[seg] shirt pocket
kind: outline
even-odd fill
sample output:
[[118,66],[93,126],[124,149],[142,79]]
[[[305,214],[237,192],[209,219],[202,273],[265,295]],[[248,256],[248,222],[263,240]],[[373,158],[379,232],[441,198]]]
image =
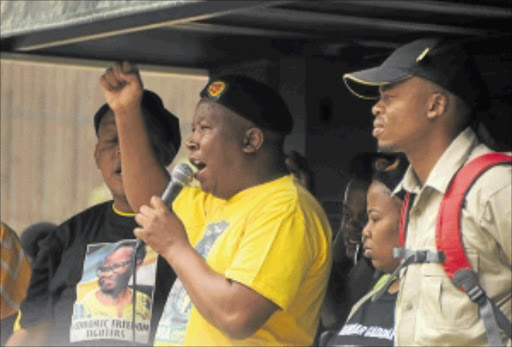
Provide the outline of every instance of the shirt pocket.
[[[438,330],[453,331],[463,329],[471,329],[479,319],[478,306],[470,300],[467,294],[454,286],[450,279],[445,273],[441,265],[435,264],[426,264],[422,266],[422,275],[420,297],[418,307],[418,319],[423,320],[426,325]],[[478,256],[473,254],[470,258],[477,261]]]

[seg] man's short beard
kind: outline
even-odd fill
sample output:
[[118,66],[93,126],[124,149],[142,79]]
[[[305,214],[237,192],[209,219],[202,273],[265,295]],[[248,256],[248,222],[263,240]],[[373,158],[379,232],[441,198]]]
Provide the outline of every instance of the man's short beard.
[[125,291],[128,286],[128,283],[130,278],[132,274],[132,267],[130,267],[129,270],[122,274],[117,275],[114,287],[110,289],[105,289],[101,286],[101,282],[100,284],[100,288],[103,293],[112,297],[115,299],[117,299],[121,293]]

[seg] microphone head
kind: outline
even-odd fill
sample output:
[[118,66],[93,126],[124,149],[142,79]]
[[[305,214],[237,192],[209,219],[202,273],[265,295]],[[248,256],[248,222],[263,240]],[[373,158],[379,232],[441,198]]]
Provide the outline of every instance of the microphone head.
[[185,163],[182,163],[174,168],[171,174],[171,177],[172,181],[179,183],[184,186],[188,185],[192,181],[194,177],[194,173],[190,166]]

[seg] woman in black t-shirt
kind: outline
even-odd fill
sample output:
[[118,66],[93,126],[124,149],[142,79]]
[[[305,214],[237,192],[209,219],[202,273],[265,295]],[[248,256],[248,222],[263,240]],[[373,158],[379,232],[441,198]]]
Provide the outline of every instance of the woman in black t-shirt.
[[370,259],[375,268],[385,273],[379,280],[372,290],[357,302],[353,307],[346,322],[330,340],[328,346],[346,345],[365,346],[392,346],[394,342],[394,313],[396,298],[400,282],[391,274],[400,265],[400,260],[393,257],[393,248],[399,246],[399,220],[401,208],[401,199],[392,195],[392,191],[401,179],[407,166],[405,158],[400,157],[385,169],[377,171],[368,190],[367,201],[368,222],[362,231],[364,256]]

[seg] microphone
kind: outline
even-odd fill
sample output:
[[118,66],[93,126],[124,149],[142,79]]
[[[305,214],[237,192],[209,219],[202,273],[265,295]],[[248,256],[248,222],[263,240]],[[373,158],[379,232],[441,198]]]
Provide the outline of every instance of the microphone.
[[192,170],[188,164],[182,163],[174,168],[171,174],[171,180],[165,190],[161,198],[166,206],[170,206],[177,196],[180,193],[184,186],[188,185],[192,181],[194,174]]
[[[193,180],[194,174],[193,170],[186,163],[182,163],[174,168],[171,174],[171,181],[170,181],[161,197],[162,200],[166,206],[171,206],[172,203],[176,198],[183,188],[185,186],[189,184]],[[136,244],[136,250],[140,249],[143,243],[141,239],[137,239]]]

